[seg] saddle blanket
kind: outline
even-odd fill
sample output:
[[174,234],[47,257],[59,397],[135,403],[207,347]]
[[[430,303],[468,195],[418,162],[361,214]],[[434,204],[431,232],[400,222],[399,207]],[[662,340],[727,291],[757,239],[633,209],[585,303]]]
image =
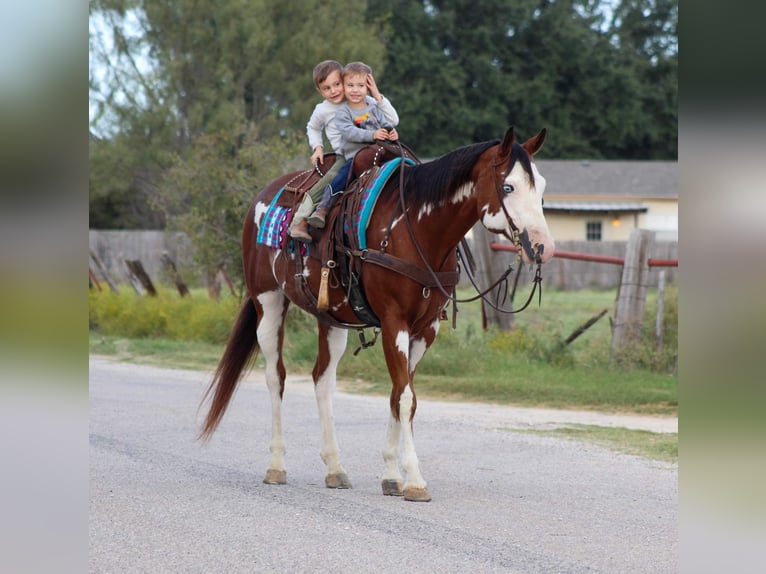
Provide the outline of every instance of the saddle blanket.
[[[292,219],[292,208],[277,205],[279,199],[285,188],[281,188],[274,197],[270,203],[261,221],[256,241],[260,244],[268,246],[274,249],[283,249],[288,241],[287,230]],[[293,248],[296,243],[300,244],[301,255],[306,255],[308,246],[304,243],[293,242]]]
[[[357,236],[359,246],[363,249],[367,249],[366,234],[368,223],[382,189],[401,162],[401,158],[396,158],[383,164],[370,181],[362,193],[359,210],[353,220],[353,231]],[[283,249],[288,241],[287,230],[291,219],[292,209],[288,207],[277,205],[284,188],[282,188],[274,196],[261,221],[257,237],[257,243],[265,245],[275,249]],[[307,247],[306,243],[300,243],[302,256],[306,254]],[[406,158],[405,162],[410,165],[416,164],[411,158]],[[348,221],[344,226],[345,233],[349,233]]]

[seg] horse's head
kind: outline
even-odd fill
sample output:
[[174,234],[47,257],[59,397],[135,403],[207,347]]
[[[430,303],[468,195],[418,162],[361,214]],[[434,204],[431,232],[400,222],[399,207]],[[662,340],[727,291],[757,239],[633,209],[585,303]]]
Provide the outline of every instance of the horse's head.
[[550,259],[554,252],[554,242],[543,213],[543,195],[547,181],[539,172],[533,160],[534,154],[542,147],[545,137],[545,129],[522,144],[516,141],[512,126],[506,133],[503,141],[486,152],[489,157],[491,174],[491,182],[485,182],[484,189],[479,205],[481,221],[488,230],[505,235],[520,247],[523,260],[527,263],[543,263]]

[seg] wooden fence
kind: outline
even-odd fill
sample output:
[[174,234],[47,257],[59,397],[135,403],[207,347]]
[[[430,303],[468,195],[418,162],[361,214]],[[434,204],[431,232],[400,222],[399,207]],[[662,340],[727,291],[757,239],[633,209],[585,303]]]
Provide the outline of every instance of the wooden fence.
[[[118,282],[125,283],[130,281],[124,260],[140,260],[149,276],[158,281],[165,277],[162,254],[166,251],[190,286],[207,287],[206,280],[201,270],[195,268],[193,261],[194,247],[184,234],[159,231],[135,231],[89,230],[89,247],[103,263],[106,269]],[[589,261],[555,258],[543,267],[544,287],[565,290],[579,290],[585,288],[611,289],[619,286],[621,279],[621,268],[616,265],[606,265]],[[627,242],[605,242],[566,241],[555,244],[557,252],[583,252],[601,256],[621,258],[625,256]],[[678,259],[678,242],[654,242],[651,257],[661,259]],[[497,253],[498,260],[505,265],[515,263],[516,256],[512,253]],[[526,266],[521,271],[520,285],[530,281],[535,271]],[[657,286],[659,278],[658,271],[653,269],[649,272],[648,280],[652,286]],[[666,281],[671,284],[676,283],[677,269],[667,269]],[[498,241],[498,236],[487,234],[482,241]],[[469,236],[469,242],[475,252],[478,247]],[[468,284],[464,274],[461,281]],[[474,238],[479,236],[474,229]]]

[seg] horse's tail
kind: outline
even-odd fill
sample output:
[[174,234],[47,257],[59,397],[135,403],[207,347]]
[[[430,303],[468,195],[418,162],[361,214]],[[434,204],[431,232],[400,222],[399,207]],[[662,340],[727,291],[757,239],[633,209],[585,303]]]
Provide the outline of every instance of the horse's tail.
[[257,313],[252,300],[248,298],[241,309],[234,328],[218,366],[213,379],[206,391],[200,404],[200,409],[212,394],[210,407],[198,439],[206,442],[215,431],[225,413],[231,398],[240,380],[250,367],[257,356],[258,351],[257,330]]

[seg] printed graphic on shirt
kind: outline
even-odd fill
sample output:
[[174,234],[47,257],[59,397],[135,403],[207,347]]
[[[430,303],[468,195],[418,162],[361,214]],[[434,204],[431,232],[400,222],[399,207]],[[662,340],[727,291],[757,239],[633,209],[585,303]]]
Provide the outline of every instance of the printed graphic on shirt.
[[365,113],[359,116],[353,118],[354,125],[361,129],[377,129],[377,123],[375,118],[371,117],[367,110]]

